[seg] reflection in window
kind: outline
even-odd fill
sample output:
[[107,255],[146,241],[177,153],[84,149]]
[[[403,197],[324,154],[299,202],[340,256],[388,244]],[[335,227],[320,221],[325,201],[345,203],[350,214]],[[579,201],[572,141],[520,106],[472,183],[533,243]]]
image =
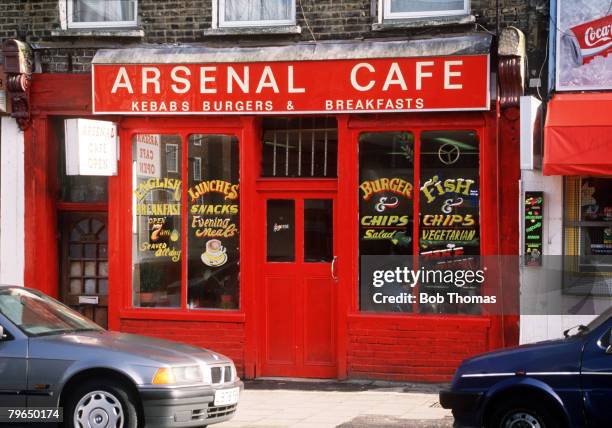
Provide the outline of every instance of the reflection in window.
[[[444,269],[469,270],[479,269],[477,257],[466,257],[470,255],[476,256],[480,255],[480,231],[479,140],[475,131],[456,131],[429,131],[421,133],[420,181],[420,199],[419,249],[422,265],[429,269],[435,269],[444,257]],[[441,305],[435,304],[425,304],[421,306],[421,312],[453,313],[459,311],[463,313],[478,313],[479,305],[461,305],[446,303]],[[463,295],[479,295],[480,289],[467,287],[457,288],[454,284],[428,283],[419,291],[431,294],[453,292],[458,292]]]
[[333,201],[330,199],[304,199],[304,262],[331,262],[333,258]]
[[[360,265],[369,265],[369,259],[378,256],[409,255],[413,254],[414,139],[414,134],[407,132],[362,133],[359,138],[359,243]],[[374,311],[410,311],[409,304],[386,304],[374,305],[372,295],[375,291],[369,278],[360,277],[361,310]],[[405,291],[397,289],[398,293]]]
[[[143,307],[181,307],[181,266],[182,252],[181,223],[182,183],[180,175],[180,137],[175,135],[139,134],[134,137],[132,154],[133,178],[133,213],[132,262],[133,305]],[[177,164],[177,173],[172,173],[159,166],[167,164],[167,156],[171,151],[175,157]],[[166,146],[174,147],[170,152]]]
[[612,179],[603,177],[566,177],[565,183],[564,238],[564,288],[568,293],[583,295],[589,295],[612,296]]
[[196,134],[189,137],[188,193],[188,304],[189,308],[228,309],[235,309],[239,307],[240,240],[239,155],[238,141],[236,137],[224,135],[210,135]]
[[267,222],[266,232],[267,240],[267,262],[291,262],[295,261],[295,204],[294,200],[288,200],[272,199],[267,201],[267,206],[266,210]]
[[165,152],[166,156],[165,157],[166,171],[169,173],[179,173],[179,149],[177,144],[165,144]]

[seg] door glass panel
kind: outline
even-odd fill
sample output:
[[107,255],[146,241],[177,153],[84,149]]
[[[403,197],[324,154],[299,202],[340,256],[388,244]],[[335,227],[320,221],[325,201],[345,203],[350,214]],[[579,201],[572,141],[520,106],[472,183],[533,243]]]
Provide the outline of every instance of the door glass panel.
[[86,279],[85,282],[85,294],[96,294],[96,280],[94,279]]
[[82,290],[82,281],[79,279],[71,279],[70,282],[70,294],[72,294],[76,295],[81,294]]
[[291,262],[295,261],[295,204],[294,200],[267,200],[267,262]]
[[304,262],[331,262],[333,258],[333,202],[329,199],[306,199],[304,202]]
[[81,263],[80,261],[74,262],[76,261],[72,261],[71,263],[70,261],[70,275],[73,276],[81,276],[82,274],[82,268]]

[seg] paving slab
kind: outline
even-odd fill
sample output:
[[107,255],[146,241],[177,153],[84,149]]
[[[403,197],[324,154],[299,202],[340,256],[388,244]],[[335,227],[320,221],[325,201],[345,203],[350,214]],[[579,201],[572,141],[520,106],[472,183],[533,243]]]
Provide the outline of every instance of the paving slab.
[[440,407],[438,400],[438,391],[448,385],[438,384],[418,384],[372,381],[313,381],[278,379],[265,379],[263,380],[247,381],[235,416],[233,420],[214,426],[220,428],[337,428],[366,428],[370,427],[385,428],[411,427],[420,428],[450,428],[454,424],[450,411]]

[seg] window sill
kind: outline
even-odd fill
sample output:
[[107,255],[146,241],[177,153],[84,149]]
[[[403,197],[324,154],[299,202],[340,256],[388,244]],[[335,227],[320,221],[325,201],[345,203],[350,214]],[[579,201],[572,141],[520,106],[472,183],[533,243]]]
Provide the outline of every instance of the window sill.
[[290,35],[301,34],[302,31],[300,25],[286,25],[282,26],[272,26],[250,27],[234,27],[212,28],[203,30],[203,35],[207,37],[237,36],[246,35]]
[[390,31],[415,28],[461,25],[472,24],[476,22],[476,19],[474,15],[461,15],[457,16],[443,17],[421,18],[405,19],[386,20],[382,23],[376,23],[372,24],[372,31]]
[[52,30],[50,34],[54,37],[75,37],[116,38],[142,38],[145,34],[143,29],[137,29],[97,28],[93,29],[79,29],[57,30]]
[[237,310],[227,311],[202,309],[200,310],[190,310],[155,308],[129,308],[119,311],[119,319],[144,320],[188,321],[202,321],[219,322],[244,323],[246,319],[245,314]]

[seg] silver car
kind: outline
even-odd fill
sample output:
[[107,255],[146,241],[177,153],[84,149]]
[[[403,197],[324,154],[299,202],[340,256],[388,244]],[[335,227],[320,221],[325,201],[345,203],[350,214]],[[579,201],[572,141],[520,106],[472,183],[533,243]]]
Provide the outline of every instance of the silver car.
[[78,313],[40,292],[20,287],[0,286],[0,405],[5,408],[63,408],[64,426],[73,428],[200,427],[230,419],[235,412],[243,386],[230,359],[214,352],[195,347],[141,336],[106,331]]

